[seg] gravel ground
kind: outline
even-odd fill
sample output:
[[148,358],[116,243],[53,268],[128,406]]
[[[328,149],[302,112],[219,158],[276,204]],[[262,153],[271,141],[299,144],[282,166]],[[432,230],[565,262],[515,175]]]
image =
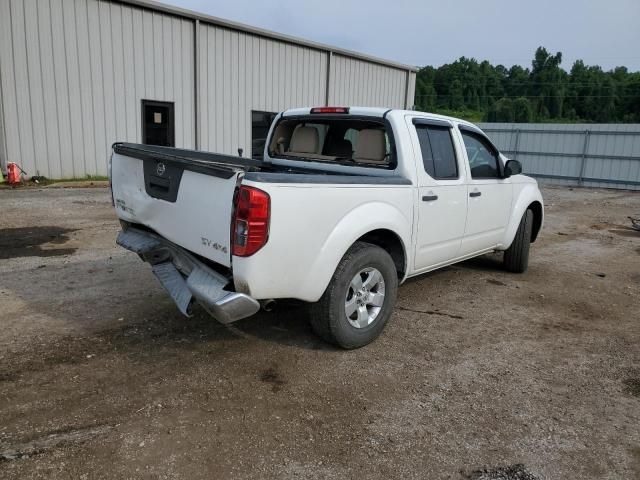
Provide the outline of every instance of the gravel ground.
[[521,276],[502,272],[498,256],[490,255],[411,280],[399,290],[398,307],[384,334],[372,345],[350,353],[328,347],[311,333],[302,307],[290,304],[225,327],[199,313],[192,319],[183,319],[160,288],[146,264],[113,244],[118,227],[106,188],[0,190],[0,478],[368,478],[537,479],[640,478],[640,234],[629,230],[627,215],[640,215],[640,194],[620,191],[544,188],[547,217],[545,230],[533,247],[529,272]]

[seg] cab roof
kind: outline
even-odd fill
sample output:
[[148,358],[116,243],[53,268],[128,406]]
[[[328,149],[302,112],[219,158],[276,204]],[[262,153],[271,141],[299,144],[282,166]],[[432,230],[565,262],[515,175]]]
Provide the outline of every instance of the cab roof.
[[[413,115],[436,120],[442,120],[454,123],[466,125],[475,128],[479,128],[471,122],[453,117],[426,112],[411,110],[392,109],[381,107],[370,107],[348,106],[348,114],[343,113],[331,114],[334,115],[345,115],[368,116],[382,118],[385,114],[396,116]],[[287,117],[313,115],[324,115],[321,113],[311,113],[312,108],[322,108],[320,107],[304,107],[300,108],[290,109],[283,112],[283,116]]]
[[[378,107],[366,107],[351,106],[347,107],[336,107],[339,108],[348,108],[349,110],[348,115],[354,115],[363,116],[382,117],[385,113],[391,109]],[[284,111],[282,116],[297,116],[310,115],[313,108],[322,108],[322,106],[317,107],[307,107],[291,109]],[[348,114],[343,113],[339,113],[343,116]]]

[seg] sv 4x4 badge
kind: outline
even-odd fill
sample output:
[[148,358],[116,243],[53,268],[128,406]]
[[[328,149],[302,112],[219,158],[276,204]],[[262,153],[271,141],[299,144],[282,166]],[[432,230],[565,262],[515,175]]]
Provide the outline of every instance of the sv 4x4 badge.
[[228,252],[227,247],[219,244],[217,242],[213,242],[205,237],[201,237],[202,244],[205,246],[210,247],[221,252],[226,253]]

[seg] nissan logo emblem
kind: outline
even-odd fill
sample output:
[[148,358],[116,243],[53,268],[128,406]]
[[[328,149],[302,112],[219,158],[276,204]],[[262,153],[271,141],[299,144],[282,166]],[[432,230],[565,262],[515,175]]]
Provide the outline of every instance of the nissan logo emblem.
[[164,163],[161,162],[157,164],[157,168],[156,170],[158,175],[161,176],[165,174],[166,168]]

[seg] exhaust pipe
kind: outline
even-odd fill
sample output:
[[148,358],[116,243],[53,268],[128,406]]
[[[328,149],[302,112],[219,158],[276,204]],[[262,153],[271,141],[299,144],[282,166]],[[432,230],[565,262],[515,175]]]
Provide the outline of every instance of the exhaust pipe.
[[262,302],[262,309],[266,312],[272,312],[276,307],[276,302],[274,299],[270,299]]

